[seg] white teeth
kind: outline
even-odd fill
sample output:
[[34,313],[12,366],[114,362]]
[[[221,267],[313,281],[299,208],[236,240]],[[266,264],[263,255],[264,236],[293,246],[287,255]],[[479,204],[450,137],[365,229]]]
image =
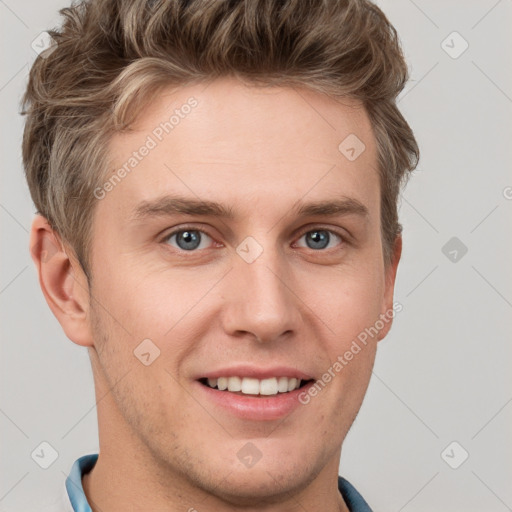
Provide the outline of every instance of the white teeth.
[[241,389],[242,393],[247,394],[259,394],[259,380],[255,378],[243,378],[242,381],[242,385]]
[[276,395],[278,392],[277,380],[274,376],[274,378],[270,378],[261,380],[260,384],[259,393],[262,395]]
[[227,388],[228,382],[228,378],[224,377],[220,377],[217,382],[217,386],[219,390],[226,390]]
[[209,386],[213,388],[217,387],[221,391],[227,390],[231,392],[242,392],[243,394],[258,395],[274,395],[291,391],[300,388],[301,380],[296,378],[280,377],[274,377],[260,380],[255,378],[234,376],[230,377],[208,378],[207,381]]
[[282,392],[281,393],[289,391],[288,390],[288,378],[286,377],[280,377],[278,381],[278,392]]
[[[296,378],[292,378],[288,380],[288,391],[290,391],[294,390],[297,386],[297,380]],[[299,383],[300,385],[300,382]]]
[[242,390],[242,379],[239,377],[234,376],[236,377],[232,377],[228,378],[228,387],[227,389],[232,392],[237,392]]

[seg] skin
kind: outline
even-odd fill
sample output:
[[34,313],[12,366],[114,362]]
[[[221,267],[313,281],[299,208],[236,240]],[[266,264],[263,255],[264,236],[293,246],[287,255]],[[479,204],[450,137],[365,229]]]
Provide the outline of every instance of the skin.
[[[401,251],[401,238],[396,238],[391,265],[384,265],[380,224],[380,195],[375,141],[365,109],[353,99],[340,102],[311,91],[288,88],[253,88],[229,77],[210,83],[163,91],[154,97],[130,132],[116,135],[110,142],[111,171],[118,169],[162,121],[194,95],[199,104],[116,187],[97,203],[92,224],[91,268],[92,280],[89,284],[74,257],[41,215],[34,219],[30,241],[44,296],[69,339],[88,348],[94,373],[99,427],[100,455],[95,468],[83,478],[84,491],[94,511],[236,511],[348,510],[338,490],[337,479],[342,443],[358,412],[369,383],[378,341],[388,333],[390,321],[311,402],[276,421],[254,421],[235,417],[213,405],[198,392],[195,378],[200,372],[245,362],[260,367],[287,364],[319,379],[362,331],[392,308],[395,277]],[[234,210],[234,220],[183,214],[133,220],[133,213],[139,202],[170,194],[217,201]],[[368,208],[368,215],[296,217],[295,203],[342,198],[354,198]],[[205,229],[199,249],[185,251],[176,236],[164,240],[172,228]],[[353,132],[367,147],[357,160],[351,162],[337,149],[340,142]],[[160,349],[160,356],[148,367],[134,357],[133,350],[147,337]],[[237,254],[236,247],[251,235],[264,250],[251,265]],[[261,459],[248,469],[236,455],[249,440],[261,451]],[[332,231],[328,248],[316,248],[306,235],[319,229]]]

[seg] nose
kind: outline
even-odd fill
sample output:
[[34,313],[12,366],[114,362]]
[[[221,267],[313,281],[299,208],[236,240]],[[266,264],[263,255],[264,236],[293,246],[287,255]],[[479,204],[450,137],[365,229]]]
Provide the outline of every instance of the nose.
[[293,292],[293,273],[283,256],[276,251],[267,249],[254,261],[250,264],[237,254],[234,255],[233,269],[229,273],[223,285],[223,294],[225,301],[222,310],[222,323],[226,333],[234,337],[245,337],[255,339],[261,343],[276,341],[298,331],[301,319],[300,309],[301,301]]

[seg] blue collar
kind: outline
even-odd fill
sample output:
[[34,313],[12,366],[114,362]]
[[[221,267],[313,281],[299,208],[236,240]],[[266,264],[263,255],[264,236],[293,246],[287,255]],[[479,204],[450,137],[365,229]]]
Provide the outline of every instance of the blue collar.
[[[90,454],[81,457],[74,462],[70,473],[65,482],[66,489],[74,512],[92,512],[85,495],[82,484],[82,476],[92,470],[98,458],[98,454]],[[338,475],[338,487],[350,512],[372,512],[366,501],[352,485],[347,480]]]
[[82,476],[92,470],[98,458],[98,454],[90,454],[81,457],[76,460],[73,465],[70,473],[65,482],[65,486],[74,512],[92,512],[91,508],[87,501],[82,484]]

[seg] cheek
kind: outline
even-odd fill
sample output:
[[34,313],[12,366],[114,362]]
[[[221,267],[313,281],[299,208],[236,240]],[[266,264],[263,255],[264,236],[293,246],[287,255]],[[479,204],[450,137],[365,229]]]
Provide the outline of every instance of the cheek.
[[[134,268],[124,271],[119,264],[116,270],[106,275],[95,292],[102,306],[98,312],[102,318],[103,323],[107,324],[109,333],[107,344],[112,356],[105,363],[115,372],[119,361],[124,361],[124,366],[140,370],[140,363],[136,358],[137,354],[150,353],[149,359],[156,361],[146,368],[152,372],[145,372],[154,375],[153,370],[159,368],[167,370],[179,378],[180,364],[195,347],[191,341],[202,339],[211,323],[205,321],[205,308],[211,308],[212,295],[208,296],[208,292],[219,277],[206,278],[190,272],[169,271],[149,272]],[[164,380],[170,377],[164,372],[163,376]],[[146,376],[141,376],[142,380],[147,380]]]
[[167,331],[173,327],[174,323],[186,313],[187,306],[200,292],[195,285],[185,286],[178,278],[173,280],[169,273],[164,271],[148,273],[146,269],[130,264],[117,254],[115,265],[105,266],[103,270],[98,272],[98,284],[96,288],[96,294],[104,307],[118,323],[134,336],[141,337],[162,337]]
[[341,348],[357,336],[361,332],[375,323],[379,316],[384,295],[384,279],[379,263],[374,263],[363,268],[346,267],[336,270],[332,269],[323,276],[318,275],[315,279],[315,287],[308,292],[308,305],[329,328],[329,332],[339,341],[339,348]]
[[323,330],[325,337],[322,341],[323,348],[326,352],[327,360],[324,360],[325,381],[329,380],[332,391],[331,399],[337,404],[332,407],[333,414],[341,421],[348,411],[358,411],[370,380],[376,352],[378,331],[374,329],[380,314],[384,289],[383,278],[379,264],[375,262],[365,266],[365,272],[358,268],[346,268],[316,281],[320,286],[315,288],[316,292],[308,300],[315,313],[328,328]]

